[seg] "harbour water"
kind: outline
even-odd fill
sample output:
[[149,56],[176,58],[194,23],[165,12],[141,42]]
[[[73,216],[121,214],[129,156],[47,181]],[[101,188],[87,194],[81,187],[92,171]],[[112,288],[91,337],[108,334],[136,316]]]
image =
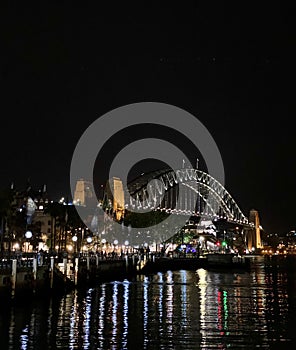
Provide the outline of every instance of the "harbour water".
[[233,272],[229,271],[212,271],[201,268],[195,271],[183,270],[160,272],[149,275],[139,275],[132,278],[102,283],[89,289],[75,290],[65,295],[47,296],[25,300],[20,300],[10,303],[0,301],[0,349],[164,349],[294,349],[296,344],[296,265],[294,261],[287,263],[266,263],[263,256],[253,257],[250,271]]

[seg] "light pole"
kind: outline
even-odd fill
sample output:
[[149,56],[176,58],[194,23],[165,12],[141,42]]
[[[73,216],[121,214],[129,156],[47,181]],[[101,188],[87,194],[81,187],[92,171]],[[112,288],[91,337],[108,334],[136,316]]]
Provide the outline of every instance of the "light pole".
[[[89,278],[90,266],[90,261],[89,250],[89,246],[87,248],[86,258],[87,266],[87,278]],[[89,235],[86,239],[87,243],[90,244],[92,241],[92,237],[90,236]]]
[[129,242],[127,239],[124,243],[125,247],[125,253],[128,254],[128,250]]
[[76,257],[77,251],[77,242],[78,238],[75,234],[72,238],[72,240],[74,244],[74,254]]
[[74,280],[75,286],[77,283],[78,266],[77,247],[77,242],[78,238],[76,234],[72,237],[72,240],[74,244],[74,257],[73,261],[74,273]]
[[86,238],[87,246],[87,255],[89,255],[90,248],[90,244],[91,244],[93,240],[91,236],[89,236]]
[[99,237],[99,254],[103,253],[102,252],[102,233],[100,230]]
[[113,249],[114,255],[115,257],[115,253],[117,256],[117,249],[118,241],[116,238],[113,243],[114,245]]
[[82,228],[80,227],[78,228],[79,244],[79,253],[83,252],[82,251],[83,246],[84,232]]
[[28,230],[29,231],[26,231],[25,235],[26,239],[27,239],[25,248],[25,252],[28,253],[29,247],[29,241],[32,237],[32,232]]

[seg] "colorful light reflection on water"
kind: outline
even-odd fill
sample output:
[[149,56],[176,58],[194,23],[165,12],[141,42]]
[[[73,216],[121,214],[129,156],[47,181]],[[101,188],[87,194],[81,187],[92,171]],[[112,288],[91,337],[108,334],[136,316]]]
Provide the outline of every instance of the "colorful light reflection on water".
[[274,349],[293,348],[296,337],[294,327],[296,304],[296,268],[280,269],[276,266],[267,268],[261,258],[256,258],[253,263],[251,272],[233,273],[208,271],[202,268],[195,271],[184,270],[161,272],[148,276],[140,275],[133,279],[105,283],[85,291],[74,291],[62,297],[46,298],[8,306],[1,305],[0,314],[0,327],[1,349],[172,349],[248,349],[257,348]]

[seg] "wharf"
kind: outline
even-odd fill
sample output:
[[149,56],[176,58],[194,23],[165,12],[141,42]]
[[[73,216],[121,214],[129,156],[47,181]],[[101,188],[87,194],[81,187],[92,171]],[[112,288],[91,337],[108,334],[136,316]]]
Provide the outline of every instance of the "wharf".
[[15,298],[19,296],[58,293],[68,291],[77,288],[84,288],[95,285],[101,282],[132,277],[138,274],[147,274],[171,270],[196,270],[200,268],[224,271],[245,270],[249,268],[250,264],[250,260],[243,257],[238,257],[231,254],[208,254],[198,257],[163,257],[152,254],[144,254],[140,255],[134,254],[132,255],[126,255],[112,259],[103,259],[98,255],[84,255],[72,258],[47,256],[40,261],[33,255],[24,261],[13,259],[0,263],[0,296],[5,295]]
[[124,278],[137,273],[137,264],[138,260],[136,256],[130,256],[118,257],[114,259],[101,259],[99,255],[82,255],[78,257],[70,257],[44,256],[42,260],[36,258],[36,254],[32,254],[24,260],[13,258],[0,260],[0,297],[7,296],[13,299],[25,296],[33,296],[49,294],[59,294],[77,288],[83,288],[93,285],[98,282],[113,280],[119,278]]

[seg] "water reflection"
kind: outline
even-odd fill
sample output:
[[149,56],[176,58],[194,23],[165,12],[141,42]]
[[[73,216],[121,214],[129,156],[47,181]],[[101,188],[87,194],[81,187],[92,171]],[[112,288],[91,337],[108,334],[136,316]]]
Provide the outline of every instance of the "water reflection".
[[0,335],[2,342],[1,349],[135,349],[217,349],[238,348],[251,349],[257,347],[269,349],[290,348],[295,345],[294,324],[296,298],[295,269],[281,270],[274,268],[266,268],[261,260],[256,260],[251,271],[242,273],[222,273],[200,269],[193,271],[180,270],[146,276],[138,276],[134,279],[105,283],[86,291],[74,291],[62,297],[49,298],[11,305],[1,305],[0,314]]

